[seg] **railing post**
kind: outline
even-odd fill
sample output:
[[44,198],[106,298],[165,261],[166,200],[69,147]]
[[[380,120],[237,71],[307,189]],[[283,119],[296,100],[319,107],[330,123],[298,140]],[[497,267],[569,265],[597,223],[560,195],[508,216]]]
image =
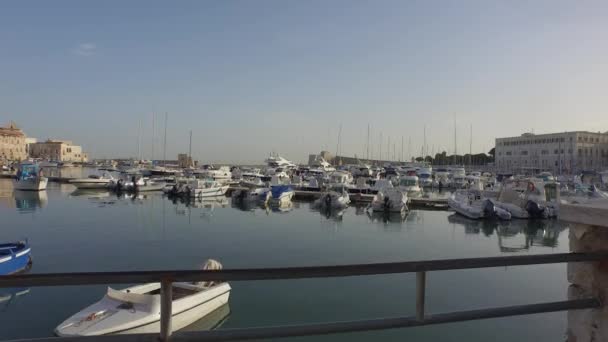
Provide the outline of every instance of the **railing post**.
[[160,326],[160,342],[168,342],[172,333],[171,321],[172,319],[172,281],[168,279],[162,279],[161,284],[161,303]]
[[419,321],[423,321],[425,316],[425,292],[426,276],[426,272],[422,271],[416,273],[416,319]]

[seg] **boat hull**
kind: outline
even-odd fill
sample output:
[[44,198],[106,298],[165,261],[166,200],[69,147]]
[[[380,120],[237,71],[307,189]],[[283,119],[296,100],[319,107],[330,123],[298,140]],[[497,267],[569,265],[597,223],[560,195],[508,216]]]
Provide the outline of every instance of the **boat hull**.
[[228,186],[220,186],[222,187],[212,188],[199,188],[191,189],[190,192],[190,197],[200,198],[224,196],[228,189]]
[[[14,252],[7,255],[0,255],[0,275],[8,275],[20,272],[24,270],[28,267],[31,262],[31,249],[27,243],[21,248],[15,247]],[[0,245],[2,247],[13,245],[17,246],[17,244],[9,244],[5,245]]]
[[22,180],[16,180],[14,183],[14,190],[31,191],[42,191],[47,189],[48,180],[46,177],[42,177],[42,178]]
[[110,181],[97,182],[85,181],[72,181],[69,183],[73,185],[78,189],[107,189],[109,186]]

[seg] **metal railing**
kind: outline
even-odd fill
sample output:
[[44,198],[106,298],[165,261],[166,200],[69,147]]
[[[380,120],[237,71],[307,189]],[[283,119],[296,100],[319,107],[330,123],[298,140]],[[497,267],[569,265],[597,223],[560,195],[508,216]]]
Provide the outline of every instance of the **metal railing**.
[[[597,308],[603,306],[599,298],[591,298],[473,310],[426,315],[425,307],[426,272],[437,271],[545,264],[569,262],[590,262],[608,259],[608,253],[562,253],[553,254],[418,261],[330,266],[218,270],[209,271],[197,270],[114,272],[61,273],[51,274],[25,274],[0,277],[0,288],[5,287],[53,286],[161,282],[161,302],[160,341],[221,341],[303,336],[409,327],[492,318],[570,310]],[[171,325],[172,299],[172,283],[191,281],[235,281],[340,277],[390,274],[397,273],[416,273],[416,317],[397,317],[352,321],[283,326],[187,332],[172,334]],[[135,334],[125,335],[36,339],[36,341],[53,341],[104,340],[136,342],[158,341],[159,334]]]

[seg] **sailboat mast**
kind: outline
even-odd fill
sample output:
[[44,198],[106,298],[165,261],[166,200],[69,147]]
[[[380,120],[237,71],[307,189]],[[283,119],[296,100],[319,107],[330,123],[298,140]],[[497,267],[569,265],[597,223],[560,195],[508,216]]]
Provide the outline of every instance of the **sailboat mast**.
[[167,126],[168,118],[168,114],[166,111],[165,116],[164,132],[163,147],[163,166],[166,166],[166,155],[167,137]]
[[382,143],[383,145],[382,139],[383,141],[382,136],[382,132],[380,132],[379,151],[379,160],[382,160]]
[[152,135],[151,156],[151,160],[153,166],[154,164],[154,152],[155,132],[155,115],[156,114],[152,113]]
[[192,151],[192,130],[190,130],[189,139],[189,151],[188,155],[189,157],[189,161],[188,159],[189,166],[193,166],[191,151]]
[[454,161],[456,165],[457,163],[456,159],[457,153],[457,135],[456,124],[456,120],[454,117]]
[[387,160],[388,160],[392,159],[390,157],[390,144],[391,146],[390,140],[390,136],[388,137],[387,150]]
[[412,136],[408,137],[408,160],[411,160],[411,137]]
[[472,123],[470,126],[470,146],[469,161],[469,165],[472,165]]
[[366,159],[369,160],[369,154],[370,132],[370,126],[368,123],[367,130],[367,135],[366,152]]
[[138,163],[141,159],[141,137],[142,125],[141,118],[138,123],[138,129],[137,148],[137,155]]
[[402,135],[401,144],[401,153],[400,162],[403,162],[404,160],[403,150],[404,144],[404,138]]

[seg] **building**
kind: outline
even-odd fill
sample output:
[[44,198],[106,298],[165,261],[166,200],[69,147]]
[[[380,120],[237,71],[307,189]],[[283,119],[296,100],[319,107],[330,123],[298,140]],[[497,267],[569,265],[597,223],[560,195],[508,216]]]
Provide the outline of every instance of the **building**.
[[26,149],[26,153],[28,157],[31,156],[30,149],[31,145],[37,143],[37,139],[36,138],[26,137],[25,139]]
[[26,136],[21,129],[18,128],[14,123],[10,123],[7,127],[0,127],[0,162],[15,161],[20,161],[27,158],[26,143]]
[[88,157],[87,153],[83,152],[81,146],[73,145],[72,141],[62,140],[53,140],[49,139],[43,142],[38,142],[34,143],[29,146],[30,153],[30,157],[62,162],[88,162]]
[[498,172],[531,174],[546,171],[556,174],[572,174],[579,173],[584,170],[594,171],[600,171],[608,168],[608,133],[577,131],[571,132],[544,134],[525,133],[518,137],[497,138],[495,145],[495,165]]
[[197,167],[198,165],[198,161],[193,161],[191,157],[187,154],[178,154],[178,166],[181,168]]

